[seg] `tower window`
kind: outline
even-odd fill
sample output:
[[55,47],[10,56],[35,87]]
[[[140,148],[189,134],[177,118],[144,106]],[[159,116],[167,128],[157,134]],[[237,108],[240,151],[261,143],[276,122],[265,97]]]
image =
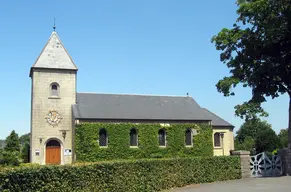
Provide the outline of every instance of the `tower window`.
[[51,86],[51,96],[58,97],[59,97],[59,85],[56,83],[52,83]]

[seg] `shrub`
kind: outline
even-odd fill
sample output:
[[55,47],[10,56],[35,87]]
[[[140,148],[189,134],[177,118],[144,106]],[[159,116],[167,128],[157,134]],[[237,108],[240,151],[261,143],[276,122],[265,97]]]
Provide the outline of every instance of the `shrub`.
[[189,184],[210,182],[234,179],[240,178],[240,161],[238,157],[197,157],[193,158],[159,159],[135,160],[129,160],[84,164],[80,163],[72,166],[49,166],[31,167],[25,168],[21,167],[0,173],[0,191],[52,191],[56,192],[60,191],[64,192],[68,191],[116,191],[120,192],[141,191],[157,191],[174,187],[184,186]]
[[[173,124],[167,127],[163,127],[159,124],[142,124],[122,123],[118,124],[108,123],[82,123],[84,124],[77,125],[75,139],[76,153],[77,161],[94,161],[118,159],[131,159],[154,158],[188,157],[199,156],[213,156],[212,130],[210,126],[202,124],[198,125],[194,124]],[[200,132],[193,137],[193,147],[185,147],[185,131],[189,128],[195,129]],[[98,143],[99,131],[101,128],[106,129],[108,136],[108,148],[100,148]],[[131,128],[136,128],[138,135],[138,148],[130,148],[129,135]],[[158,133],[159,129],[166,129],[167,147],[165,148],[160,148],[158,142]]]

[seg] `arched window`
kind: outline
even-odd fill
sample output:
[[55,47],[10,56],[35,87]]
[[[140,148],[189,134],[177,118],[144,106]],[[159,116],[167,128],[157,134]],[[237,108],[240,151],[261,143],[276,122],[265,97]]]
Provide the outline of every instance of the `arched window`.
[[216,147],[220,147],[221,146],[221,142],[220,133],[218,133],[218,132],[214,134],[214,146]]
[[164,129],[160,129],[158,133],[159,137],[159,146],[166,146],[166,131]]
[[107,146],[108,145],[108,141],[107,132],[105,129],[100,129],[99,134],[99,146]]
[[130,130],[130,146],[138,146],[138,137],[137,130],[133,128]]
[[193,145],[192,130],[191,129],[187,129],[185,132],[185,145],[188,146],[192,146]]
[[51,96],[59,96],[59,85],[56,83],[52,83],[51,86]]

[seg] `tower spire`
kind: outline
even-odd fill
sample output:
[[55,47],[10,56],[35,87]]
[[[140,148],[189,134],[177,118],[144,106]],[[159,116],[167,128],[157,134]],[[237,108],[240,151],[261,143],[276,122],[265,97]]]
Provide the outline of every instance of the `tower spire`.
[[55,22],[55,17],[54,20],[54,24],[53,29],[55,32],[56,27]]

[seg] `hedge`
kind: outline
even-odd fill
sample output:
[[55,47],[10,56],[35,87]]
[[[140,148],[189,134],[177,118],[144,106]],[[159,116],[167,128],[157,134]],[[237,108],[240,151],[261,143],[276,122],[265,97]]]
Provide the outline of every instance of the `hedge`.
[[82,164],[66,166],[44,166],[28,168],[18,168],[0,173],[0,191],[8,192],[23,191],[47,191],[60,192],[83,191],[87,192],[98,191],[116,191],[120,192],[141,191],[158,191],[171,188],[184,186],[190,184],[211,182],[235,179],[239,179],[241,174],[240,165],[240,161],[238,157],[231,156],[227,157],[201,157],[187,158],[165,159],[129,160],[111,162],[109,161],[100,163]]
[[[213,151],[212,130],[211,126],[203,124],[172,124],[164,127],[159,124],[142,124],[122,123],[118,124],[108,123],[83,123],[76,126],[75,142],[76,150],[76,157],[77,161],[96,162],[94,161],[120,159],[132,159],[155,158],[189,157],[198,156],[213,156]],[[185,131],[189,128],[198,130],[198,134],[193,137],[193,147],[185,147]],[[108,148],[100,148],[98,143],[99,131],[102,128],[106,129],[108,136]],[[132,128],[136,129],[138,133],[138,148],[130,148],[129,139],[129,133]],[[158,129],[166,129],[167,147],[165,148],[160,148],[158,142]]]

